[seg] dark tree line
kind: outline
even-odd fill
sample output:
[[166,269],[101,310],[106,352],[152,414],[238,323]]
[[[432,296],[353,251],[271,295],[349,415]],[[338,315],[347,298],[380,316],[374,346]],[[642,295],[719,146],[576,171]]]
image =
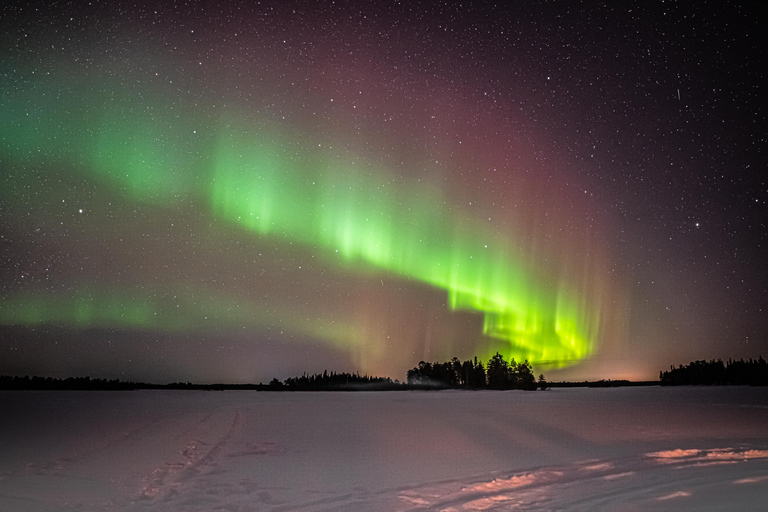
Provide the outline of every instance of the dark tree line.
[[756,361],[750,358],[748,362],[742,359],[738,361],[729,360],[724,364],[722,360],[700,361],[695,361],[686,366],[680,365],[676,368],[671,366],[670,371],[660,372],[660,384],[665,385],[746,385],[761,386],[768,385],[768,363],[760,356]]
[[5,390],[133,390],[138,389],[143,386],[150,386],[145,384],[118,380],[94,379],[87,377],[83,377],[59,379],[48,377],[30,376],[8,376],[4,375],[0,377],[0,389]]
[[397,381],[393,381],[389,378],[364,375],[357,373],[338,373],[334,372],[328,373],[326,369],[322,374],[314,374],[310,375],[304,374],[300,377],[292,377],[287,379],[282,383],[274,378],[269,385],[269,390],[306,391],[364,390],[392,390],[399,389],[403,386]]
[[538,384],[534,376],[532,367],[527,360],[518,364],[513,358],[509,363],[497,352],[485,365],[476,358],[461,362],[456,356],[448,362],[441,363],[437,362],[433,363],[421,361],[418,366],[407,372],[407,382],[410,387],[422,388],[465,389],[494,389],[498,390],[511,389],[536,390],[537,388],[546,389],[547,383],[543,375],[540,375]]
[[13,376],[1,375],[0,380],[0,390],[78,390],[101,391],[117,391],[147,389],[217,390],[226,389],[268,389],[266,385],[244,384],[196,384],[189,382],[177,382],[166,384],[156,384],[141,382],[102,379],[87,377],[71,377],[62,379],[49,377],[30,376]]
[[630,387],[653,386],[658,386],[658,381],[631,381],[622,379],[616,380],[607,379],[602,379],[597,381],[593,381],[555,382],[550,382],[549,386],[554,388],[557,387],[567,388],[580,387],[600,388],[619,387]]
[[300,377],[291,377],[282,382],[275,378],[268,384],[199,384],[188,382],[177,382],[166,384],[156,384],[84,377],[59,379],[50,377],[8,376],[0,376],[0,390],[71,390],[114,391],[148,389],[203,390],[245,390],[268,391],[310,391],[391,390],[404,389],[403,385],[388,378],[362,376],[358,373],[326,373],[311,375],[304,374]]
[[296,377],[290,377],[281,382],[276,378],[267,384],[198,384],[187,382],[178,382],[167,384],[156,384],[85,377],[60,379],[48,377],[22,377],[0,376],[0,390],[126,390],[149,389],[216,390],[299,391],[344,391],[367,390],[376,391],[422,389],[523,389],[527,390],[546,389],[548,385],[542,374],[536,383],[530,362],[507,362],[498,352],[485,365],[476,359],[462,362],[457,358],[445,363],[432,363],[420,362],[419,366],[407,372],[407,384],[389,378],[364,375],[357,373],[341,373],[325,371],[321,374],[306,374]]
[[[354,373],[343,373],[329,372],[291,377],[282,382],[275,378],[268,384],[200,384],[178,382],[167,384],[158,384],[82,377],[61,379],[35,376],[0,376],[0,390],[127,390],[150,389],[223,390],[299,391],[446,389],[522,389],[526,390],[545,389],[550,385],[541,374],[536,382],[531,364],[527,360],[518,364],[513,358],[509,363],[497,352],[485,365],[477,359],[462,361],[455,357],[444,363],[430,363],[423,361],[407,372],[407,384],[384,377],[376,377]],[[670,371],[662,371],[659,375],[661,385],[768,385],[768,363],[760,356],[757,360],[739,361],[728,360],[695,361],[686,366],[670,367]],[[591,383],[554,383],[562,387],[584,385],[598,387],[652,384],[621,381],[600,381]]]

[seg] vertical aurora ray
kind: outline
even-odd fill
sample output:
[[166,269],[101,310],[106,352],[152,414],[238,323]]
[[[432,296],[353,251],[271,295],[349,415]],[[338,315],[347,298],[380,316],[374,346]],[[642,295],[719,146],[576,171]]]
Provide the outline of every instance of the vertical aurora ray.
[[[234,115],[220,115],[218,124],[195,122],[205,116],[171,114],[155,101],[148,105],[121,95],[89,96],[73,92],[64,101],[71,116],[61,114],[61,105],[47,104],[41,109],[28,94],[5,94],[1,106],[6,129],[1,130],[3,157],[20,164],[31,162],[63,165],[75,169],[130,201],[163,205],[191,198],[190,204],[208,204],[210,219],[237,226],[263,239],[277,238],[311,248],[331,267],[350,269],[362,276],[381,271],[396,277],[444,290],[450,310],[482,313],[487,356],[497,350],[520,360],[564,367],[589,355],[595,348],[600,328],[600,304],[571,278],[558,276],[538,264],[539,251],[526,258],[526,242],[452,206],[452,197],[444,191],[421,182],[394,179],[386,170],[366,161],[310,144],[304,136],[266,128],[258,129]],[[189,306],[181,317],[163,313],[161,323],[154,316],[165,307],[141,296],[113,299],[109,308],[89,306],[87,300],[76,299],[72,308],[23,298],[1,318],[4,323],[38,324],[45,321],[86,325],[145,326],[172,331],[199,324],[189,319],[204,313]],[[204,307],[217,311],[218,325],[259,325],[259,314],[246,318],[219,308],[212,297]],[[337,336],[339,345],[360,346],[366,334],[336,327],[325,329],[325,338]],[[305,323],[299,329],[307,332],[323,322]],[[287,324],[298,317],[284,315]]]

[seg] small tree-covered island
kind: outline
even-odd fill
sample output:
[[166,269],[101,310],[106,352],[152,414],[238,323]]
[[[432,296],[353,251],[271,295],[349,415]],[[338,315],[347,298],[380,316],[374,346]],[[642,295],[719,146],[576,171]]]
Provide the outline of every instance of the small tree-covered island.
[[418,366],[407,372],[407,382],[409,386],[431,388],[478,389],[494,389],[498,390],[509,389],[536,390],[537,388],[546,389],[547,385],[544,375],[540,375],[537,384],[531,364],[527,360],[521,363],[517,363],[514,358],[508,363],[498,351],[488,362],[485,367],[476,357],[472,360],[461,361],[455,357],[448,362],[440,363],[429,363],[422,360]]

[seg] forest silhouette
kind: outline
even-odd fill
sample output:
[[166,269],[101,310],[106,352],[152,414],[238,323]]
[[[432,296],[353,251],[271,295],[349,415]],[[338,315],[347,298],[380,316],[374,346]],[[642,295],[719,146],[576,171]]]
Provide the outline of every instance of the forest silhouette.
[[[160,384],[81,377],[63,379],[35,376],[0,376],[0,390],[127,390],[150,389],[290,391],[395,391],[457,389],[476,390],[544,390],[550,387],[603,387],[649,385],[655,382],[605,381],[564,382],[548,383],[543,374],[535,379],[532,365],[527,361],[519,363],[513,359],[508,362],[498,352],[485,364],[476,358],[462,361],[455,357],[445,363],[419,361],[417,366],[407,371],[405,383],[395,379],[350,373],[324,372],[320,374],[305,374],[280,381],[276,377],[266,384],[199,384],[188,382]],[[696,361],[660,372],[658,384],[663,386],[676,385],[739,385],[768,386],[768,363],[760,356],[757,360],[729,360],[724,364],[722,360]]]
[[391,391],[399,390],[482,389],[508,390],[513,389],[531,390],[546,389],[548,385],[542,374],[536,382],[530,362],[517,363],[513,358],[509,363],[497,352],[485,365],[476,358],[462,362],[456,357],[445,363],[421,361],[418,366],[407,371],[407,382],[402,382],[388,378],[350,373],[324,372],[320,374],[304,374],[281,381],[274,377],[268,384],[197,384],[189,382],[178,382],[166,384],[154,384],[116,380],[94,379],[89,377],[58,379],[47,377],[36,377],[0,376],[0,390],[122,390],[145,389],[251,390],[266,391]]
[[729,360],[726,364],[721,360],[695,361],[686,366],[680,365],[676,368],[672,365],[669,371],[660,372],[659,378],[661,385],[742,385],[763,386],[768,385],[768,363],[760,356],[756,361],[750,358],[747,362],[742,359],[738,361]]

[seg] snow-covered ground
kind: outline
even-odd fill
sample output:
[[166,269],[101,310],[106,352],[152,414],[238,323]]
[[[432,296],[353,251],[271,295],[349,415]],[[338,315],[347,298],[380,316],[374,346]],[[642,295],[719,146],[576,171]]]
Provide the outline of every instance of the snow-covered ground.
[[263,393],[246,391],[0,392],[0,511],[93,510],[161,511],[486,510],[765,510],[768,502],[768,389],[739,387],[685,388],[552,389],[546,392],[458,392]]

